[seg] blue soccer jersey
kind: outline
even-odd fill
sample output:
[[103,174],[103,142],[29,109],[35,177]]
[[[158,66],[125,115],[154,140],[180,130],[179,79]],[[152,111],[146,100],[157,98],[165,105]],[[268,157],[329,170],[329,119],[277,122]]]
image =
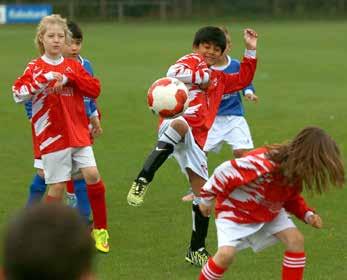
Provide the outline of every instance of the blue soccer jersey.
[[[96,104],[95,100],[92,99],[87,97],[84,97],[84,101],[86,113],[88,117],[89,118],[93,116],[98,116]],[[78,60],[82,65],[87,72],[92,76],[94,76],[93,69],[91,65],[90,61],[80,56],[78,56]],[[32,102],[33,101],[29,100],[25,102],[24,102],[26,113],[26,114],[29,120],[32,116]]]
[[[237,116],[244,116],[244,110],[242,102],[241,94],[244,95],[247,90],[251,90],[253,94],[256,91],[251,83],[249,86],[245,88],[241,91],[236,93],[224,94],[221,101],[217,115],[224,116],[234,115]],[[240,62],[236,59],[231,59],[228,55],[228,61],[227,65],[218,67],[219,66],[212,67],[213,69],[222,71],[229,74],[235,73],[239,72],[240,66]]]
[[[84,100],[86,113],[89,118],[93,116],[97,116],[98,115],[95,100],[92,99],[87,97],[84,97]],[[94,76],[94,74],[93,69],[89,60],[84,58],[80,56],[78,56],[78,60],[82,65],[87,72],[92,76]]]

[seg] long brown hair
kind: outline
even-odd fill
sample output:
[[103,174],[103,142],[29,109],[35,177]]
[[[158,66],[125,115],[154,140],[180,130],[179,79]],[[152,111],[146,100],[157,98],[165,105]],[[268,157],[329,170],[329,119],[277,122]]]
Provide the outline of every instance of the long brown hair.
[[338,187],[342,187],[345,181],[345,173],[340,151],[335,141],[322,129],[318,127],[311,126],[303,129],[298,134],[293,140],[283,144],[268,145],[270,159],[279,164],[280,170],[290,183],[301,182],[307,191],[321,193],[328,190],[330,184]]

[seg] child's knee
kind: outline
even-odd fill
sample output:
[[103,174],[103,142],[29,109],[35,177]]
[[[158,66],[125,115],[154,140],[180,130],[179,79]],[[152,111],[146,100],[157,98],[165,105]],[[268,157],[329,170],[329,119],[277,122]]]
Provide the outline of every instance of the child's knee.
[[234,261],[235,249],[236,248],[228,246],[224,246],[219,248],[215,256],[214,257],[215,260],[221,267],[226,268]]
[[84,172],[84,178],[87,184],[95,184],[99,182],[100,180],[100,175],[97,169],[98,168],[87,168],[89,169]]
[[180,134],[182,138],[183,137],[184,137],[188,130],[188,126],[185,122],[180,119],[176,119],[172,121],[170,125],[172,128],[176,130],[176,132]]
[[302,233],[298,231],[297,231],[289,236],[288,237],[287,246],[287,250],[292,252],[296,252],[296,251],[300,252],[304,250],[304,237]]

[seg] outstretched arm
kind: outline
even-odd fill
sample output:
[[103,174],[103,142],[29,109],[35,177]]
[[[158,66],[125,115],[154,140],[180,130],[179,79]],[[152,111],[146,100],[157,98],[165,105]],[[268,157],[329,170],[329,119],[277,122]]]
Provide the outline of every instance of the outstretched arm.
[[254,30],[250,29],[244,29],[244,39],[246,50],[243,59],[240,64],[240,69],[238,73],[232,74],[223,74],[225,87],[224,90],[225,93],[237,91],[241,90],[249,85],[252,81],[255,73],[257,61],[256,56],[256,51],[258,34]]

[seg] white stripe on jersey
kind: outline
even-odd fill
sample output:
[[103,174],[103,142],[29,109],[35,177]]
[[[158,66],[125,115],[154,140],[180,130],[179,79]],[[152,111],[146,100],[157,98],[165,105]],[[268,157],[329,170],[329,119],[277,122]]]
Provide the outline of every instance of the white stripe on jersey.
[[38,98],[37,99],[35,95],[35,98],[32,103],[32,117],[31,115],[32,119],[37,113],[38,112],[42,109],[43,105],[43,103],[45,99],[47,96],[48,95],[43,95]]
[[49,116],[50,108],[48,111],[43,114],[40,118],[39,117],[35,123],[34,122],[35,134],[36,136],[40,135],[51,123],[49,120]]
[[237,169],[233,167],[230,161],[227,161],[221,165],[216,169],[215,176],[221,183],[225,184],[227,183],[229,178],[235,179],[233,178],[238,178],[243,181],[243,177],[242,176]]
[[60,135],[55,136],[54,138],[52,137],[47,138],[45,141],[44,140],[40,146],[40,150],[42,150],[49,146],[50,145],[55,142],[63,136],[59,134]]
[[238,164],[236,165],[242,168],[252,170],[256,172],[257,176],[260,176],[262,174],[257,168],[251,161],[251,156],[248,156],[244,158],[239,158],[235,159],[235,163]]
[[218,218],[218,219],[229,218],[236,217],[233,212],[229,211],[223,211],[219,213]]

